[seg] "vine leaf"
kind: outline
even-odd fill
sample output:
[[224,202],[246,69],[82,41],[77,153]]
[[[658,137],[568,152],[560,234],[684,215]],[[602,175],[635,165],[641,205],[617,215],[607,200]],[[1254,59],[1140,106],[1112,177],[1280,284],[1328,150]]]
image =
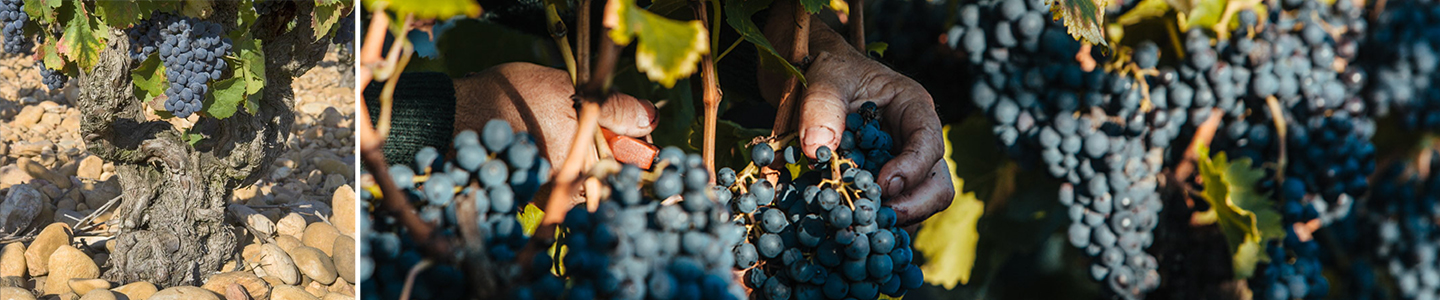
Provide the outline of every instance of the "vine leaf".
[[240,103],[245,106],[247,112],[254,115],[258,110],[259,102],[267,78],[264,67],[265,57],[259,40],[249,37],[249,31],[245,31],[237,41],[234,48],[235,57],[229,61],[235,76],[243,81],[245,101]]
[[213,5],[212,1],[196,0],[184,0],[182,1],[178,1],[182,3],[181,15],[203,19],[208,17],[208,15],[213,13]]
[[246,85],[239,77],[233,77],[211,83],[212,93],[206,97],[204,111],[211,116],[220,119],[225,119],[235,114],[239,108],[242,102],[246,99],[245,95]]
[[755,45],[759,53],[759,60],[761,67],[780,73],[787,73],[799,79],[802,84],[806,84],[806,79],[801,71],[789,62],[770,44],[756,24],[751,19],[752,15],[769,7],[773,0],[731,0],[724,3],[726,22],[748,41]]
[[154,11],[162,8],[165,3],[171,2],[141,1],[96,1],[97,13],[106,25],[117,28],[125,28],[137,23],[148,16]]
[[[369,7],[375,7],[378,2],[387,2],[386,10],[393,12],[404,20],[403,15],[412,14],[418,19],[447,19],[457,16],[464,16],[475,18],[480,16],[482,9],[478,2],[471,0],[427,0],[405,1],[371,0],[364,0],[362,5]],[[325,0],[335,2],[337,0]]]
[[333,29],[346,13],[350,13],[346,2],[329,0],[317,1],[317,4],[312,13],[313,23],[315,27],[313,31],[315,40],[319,40],[332,33]]
[[1265,241],[1284,238],[1285,232],[1281,223],[1281,216],[1274,208],[1268,194],[1259,192],[1254,188],[1265,176],[1263,171],[1252,166],[1251,159],[1242,158],[1232,162],[1227,160],[1225,153],[1217,153],[1212,160],[1207,146],[1199,145],[1197,149],[1199,170],[1204,188],[1203,198],[1210,204],[1233,257],[1232,261],[1235,278],[1250,278],[1254,273],[1256,264],[1270,260],[1265,251]]
[[63,58],[61,57],[58,49],[56,43],[46,42],[41,47],[41,57],[46,67],[53,69],[62,69],[65,64],[66,64]]
[[75,63],[80,70],[91,70],[98,62],[100,51],[105,47],[107,30],[101,30],[98,21],[94,18],[89,18],[77,13],[67,22],[63,32],[58,50]]
[[1212,28],[1215,24],[1219,22],[1225,12],[1229,0],[1200,0],[1188,11],[1186,21],[1180,30],[1187,30],[1194,27],[1207,28]]
[[819,12],[826,7],[826,6],[831,1],[827,0],[800,0],[800,2],[806,11],[807,13],[814,14]]
[[956,193],[949,208],[925,221],[922,228],[916,234],[914,247],[929,261],[921,267],[925,274],[925,281],[930,284],[939,285],[947,289],[952,289],[958,284],[968,284],[975,263],[977,246],[979,241],[978,222],[985,210],[985,204],[979,200],[974,192],[963,192],[964,180],[958,177],[957,166],[954,160],[954,148],[950,139],[951,125],[944,125],[943,130],[945,137],[945,159],[949,170],[952,174],[952,184]]
[[618,0],[607,2],[604,26],[610,28],[609,35],[616,45],[625,46],[638,37],[639,41],[636,50],[636,67],[646,74],[650,80],[660,83],[667,88],[673,87],[678,79],[687,77],[696,71],[700,57],[710,51],[708,33],[703,23],[697,20],[683,21],[669,19],[638,7],[633,0]]
[[1103,27],[1105,8],[1108,4],[1108,0],[1049,0],[1054,1],[1050,6],[1052,14],[1056,20],[1063,19],[1068,33],[1078,40],[1082,39],[1090,44],[1103,45],[1108,45]]
[[157,56],[152,54],[141,63],[139,67],[130,71],[132,83],[135,87],[134,92],[136,98],[141,100],[142,103],[148,102],[162,95],[168,85],[167,80],[164,74],[164,68]]
[[874,42],[866,45],[867,52],[871,52],[876,53],[877,56],[883,57],[885,52],[888,48],[888,43],[882,42]]
[[[63,2],[60,0],[31,0],[29,1],[25,1],[23,7],[24,12],[32,19],[39,18],[44,22],[41,23],[55,23],[57,16],[57,10],[62,6]],[[105,3],[110,1],[101,1]]]
[[522,226],[523,231],[526,236],[533,235],[538,228],[543,218],[544,212],[532,203],[527,203],[523,211],[518,213],[517,219]]

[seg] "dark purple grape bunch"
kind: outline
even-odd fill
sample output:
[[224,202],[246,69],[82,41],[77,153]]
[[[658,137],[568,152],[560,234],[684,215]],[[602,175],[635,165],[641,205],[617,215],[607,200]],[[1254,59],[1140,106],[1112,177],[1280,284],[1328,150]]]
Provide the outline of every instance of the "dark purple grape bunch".
[[890,153],[895,144],[892,136],[881,129],[881,111],[874,102],[864,102],[858,112],[847,114],[844,131],[836,154],[852,161],[857,165],[873,174],[878,174],[883,166],[895,157]]
[[[883,205],[879,185],[874,182],[874,173],[849,163],[847,156],[832,156],[828,148],[822,146],[817,152],[814,168],[791,180],[783,172],[778,186],[758,176],[757,167],[748,167],[739,173],[727,167],[717,171],[717,184],[736,195],[728,208],[739,217],[736,221],[748,228],[744,242],[734,248],[736,270],[743,271],[743,283],[752,289],[752,299],[876,299],[882,295],[900,297],[923,284],[924,274],[915,263],[909,232],[896,226],[897,217],[894,210]],[[753,166],[768,166],[777,156],[769,143],[758,143],[750,149]],[[802,156],[797,147],[789,146],[781,154],[787,164],[797,164]],[[867,105],[856,117],[875,112],[873,105]],[[870,133],[880,132],[877,127],[871,126]],[[863,155],[856,147],[851,153]]]
[[601,178],[609,191],[586,191],[604,194],[595,212],[589,211],[586,205],[577,205],[565,215],[563,231],[557,244],[565,254],[553,256],[539,255],[532,265],[541,270],[561,270],[545,264],[558,260],[563,267],[563,281],[548,271],[509,292],[513,299],[685,299],[732,300],[741,298],[744,290],[732,280],[735,255],[730,251],[744,239],[744,228],[736,225],[728,209],[731,194],[710,184],[710,174],[700,155],[683,153],[679,148],[668,147],[659,154],[654,170],[645,171],[633,165],[625,165]]
[[[508,278],[517,278],[523,269],[516,261],[519,252],[530,240],[518,218],[532,200],[535,193],[549,178],[550,162],[541,156],[529,132],[513,132],[509,123],[497,119],[487,122],[481,133],[467,130],[455,135],[451,147],[456,155],[447,160],[437,148],[427,147],[416,153],[414,166],[394,165],[389,168],[389,175],[403,191],[423,221],[436,225],[440,235],[452,237],[463,231],[462,224],[476,224],[485,246],[482,253]],[[362,276],[362,282],[379,285],[374,292],[387,298],[398,297],[407,271],[419,261],[418,247],[389,215],[377,214],[369,224],[373,229],[365,233],[368,246],[362,248],[362,270],[371,270],[372,276]],[[459,274],[457,266],[437,266],[435,270],[424,272],[412,296],[420,299],[443,298],[463,290],[463,275]],[[365,205],[379,207],[374,195],[367,190]],[[473,207],[474,215],[468,216],[461,207]],[[471,217],[475,220],[461,220]]]
[[0,30],[0,35],[3,35],[3,50],[9,54],[29,53],[34,46],[33,42],[25,37],[24,32],[25,23],[29,21],[29,16],[23,9],[24,4],[22,0],[0,0],[0,25],[3,30]]

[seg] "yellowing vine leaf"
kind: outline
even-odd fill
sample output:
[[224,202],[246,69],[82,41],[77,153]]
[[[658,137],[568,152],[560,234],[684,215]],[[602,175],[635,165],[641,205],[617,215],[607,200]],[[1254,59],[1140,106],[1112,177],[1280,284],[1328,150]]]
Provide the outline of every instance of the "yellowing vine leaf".
[[517,219],[522,226],[524,234],[528,236],[533,234],[537,230],[544,215],[544,212],[537,207],[532,203],[526,205],[523,211],[518,214]]
[[448,19],[452,17],[463,15],[473,18],[479,17],[482,11],[481,7],[476,1],[470,0],[364,0],[363,5],[367,7],[375,7],[380,3],[386,3],[386,10],[402,17],[407,14],[413,14],[418,19]]
[[1063,19],[1068,32],[1073,38],[1097,45],[1108,45],[1103,27],[1105,8],[1108,4],[1108,0],[1047,0],[1052,2],[1050,7],[1053,17],[1057,20]]
[[79,70],[91,70],[97,64],[100,51],[105,47],[108,30],[102,29],[97,19],[87,17],[81,14],[75,14],[72,19],[67,22],[60,40],[58,50],[76,64]]
[[1210,157],[1208,148],[1202,145],[1197,149],[1199,170],[1204,188],[1203,198],[1210,204],[1233,257],[1232,261],[1235,279],[1249,278],[1253,275],[1256,264],[1270,259],[1264,250],[1266,241],[1284,238],[1284,232],[1281,222],[1281,216],[1274,208],[1268,194],[1255,190],[1256,184],[1265,177],[1264,171],[1253,167],[1249,158],[1243,158],[1230,163],[1224,153],[1216,154],[1214,158]]
[[673,87],[676,80],[687,77],[696,71],[700,57],[710,52],[708,34],[703,23],[699,21],[684,21],[672,20],[640,8],[631,0],[616,0],[607,3],[604,21],[605,27],[610,28],[609,36],[618,45],[627,45],[638,36],[639,43],[636,49],[636,65],[639,70],[646,73],[648,78],[669,88]]
[[925,221],[916,235],[914,248],[928,260],[922,267],[927,283],[952,289],[958,284],[968,283],[976,258],[976,249],[979,239],[977,224],[984,211],[984,203],[979,200],[973,192],[965,193],[963,188],[964,182],[958,175],[956,162],[952,158],[954,151],[949,138],[951,126],[947,125],[942,128],[945,136],[945,157],[947,166],[952,174],[952,184],[956,193],[950,207]]

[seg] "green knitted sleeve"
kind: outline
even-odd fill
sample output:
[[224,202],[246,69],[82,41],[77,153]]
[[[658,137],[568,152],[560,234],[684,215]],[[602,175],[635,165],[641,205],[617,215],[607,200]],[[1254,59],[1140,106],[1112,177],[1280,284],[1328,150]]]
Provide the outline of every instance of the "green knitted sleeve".
[[[456,104],[455,92],[452,79],[443,73],[433,72],[418,72],[414,73],[404,73],[400,76],[395,89],[390,132],[383,148],[384,155],[388,163],[412,165],[415,155],[420,149],[429,146],[444,149],[449,145],[454,134],[454,123]],[[368,85],[364,91],[363,96],[372,122],[378,122],[381,108],[379,98],[384,83],[375,82]]]

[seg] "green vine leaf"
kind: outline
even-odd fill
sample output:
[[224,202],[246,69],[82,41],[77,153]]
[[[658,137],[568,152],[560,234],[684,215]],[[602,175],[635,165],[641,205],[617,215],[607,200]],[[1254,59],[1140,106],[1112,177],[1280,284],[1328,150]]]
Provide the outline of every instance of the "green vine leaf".
[[349,13],[347,2],[331,0],[323,0],[318,2],[312,14],[314,29],[314,39],[319,40],[330,34],[341,18],[347,13]]
[[96,1],[96,9],[97,13],[106,25],[116,28],[126,28],[150,16],[152,12],[166,8],[173,2],[169,1]]
[[1052,14],[1056,20],[1063,19],[1068,33],[1073,37],[1091,44],[1102,45],[1108,45],[1103,27],[1105,11],[1104,7],[1109,4],[1107,0],[1050,0],[1054,1],[1050,6]]
[[1208,147],[1202,145],[1197,149],[1199,170],[1204,188],[1203,198],[1211,205],[1215,218],[1226,238],[1231,253],[1235,279],[1250,278],[1254,273],[1256,264],[1270,260],[1264,249],[1266,241],[1284,238],[1285,233],[1281,223],[1281,216],[1274,208],[1268,194],[1259,192],[1254,188],[1265,176],[1263,171],[1252,166],[1252,162],[1247,157],[1232,162],[1227,160],[1225,153],[1220,153],[1211,158]]
[[754,14],[769,7],[773,0],[731,0],[724,3],[726,22],[748,41],[755,45],[759,54],[759,62],[761,67],[779,73],[786,73],[799,79],[802,84],[807,83],[804,74],[798,68],[788,62],[767,40],[759,28],[751,19]]
[[465,16],[473,18],[479,17],[482,11],[481,7],[476,1],[470,0],[416,0],[398,1],[364,0],[363,5],[367,7],[376,7],[377,2],[386,2],[385,9],[396,14],[403,20],[403,15],[412,14],[418,19],[448,19],[457,16]]
[[182,3],[181,15],[198,18],[205,18],[213,12],[213,4],[211,1],[199,0],[183,0]]
[[207,114],[218,119],[224,119],[233,115],[237,112],[242,101],[246,100],[245,94],[246,86],[240,78],[234,77],[210,83],[212,93],[206,97],[205,105],[203,111]]
[[24,2],[23,9],[30,18],[40,20],[44,23],[54,23],[58,15],[57,11],[64,3],[60,0],[32,0]]
[[651,81],[657,82],[668,88],[674,86],[676,80],[687,77],[696,71],[699,60],[702,55],[709,53],[709,44],[708,33],[703,23],[695,20],[689,21],[672,20],[640,8],[631,0],[618,0],[607,3],[604,21],[605,27],[610,28],[609,36],[618,45],[627,45],[638,37],[639,41],[636,51],[636,68],[645,73]]
[[1188,10],[1186,22],[1181,27],[1182,31],[1195,27],[1206,28],[1212,28],[1222,17],[1229,0],[1200,0],[1195,6]]
[[72,15],[71,20],[67,21],[60,40],[59,51],[76,64],[80,70],[90,70],[97,64],[100,51],[105,47],[108,30],[103,29],[97,18],[91,18],[79,13]]
[[888,43],[882,42],[873,42],[875,43],[870,43],[866,45],[867,52],[873,52],[878,56],[883,57],[885,52],[888,48]]
[[807,13],[814,14],[819,12],[826,7],[827,4],[829,4],[830,0],[800,0],[800,2],[806,11]]
[[258,109],[258,103],[262,96],[267,77],[264,66],[265,58],[260,41],[249,36],[249,31],[245,31],[240,38],[232,38],[235,42],[233,51],[236,53],[233,59],[228,59],[236,78],[240,78],[243,82],[244,89],[243,91],[246,101],[242,102],[248,113],[255,114]]
[[142,103],[148,102],[162,95],[168,85],[164,72],[164,68],[160,61],[154,53],[145,59],[138,68],[130,71],[132,83],[135,87],[134,92],[136,98],[140,99]]

